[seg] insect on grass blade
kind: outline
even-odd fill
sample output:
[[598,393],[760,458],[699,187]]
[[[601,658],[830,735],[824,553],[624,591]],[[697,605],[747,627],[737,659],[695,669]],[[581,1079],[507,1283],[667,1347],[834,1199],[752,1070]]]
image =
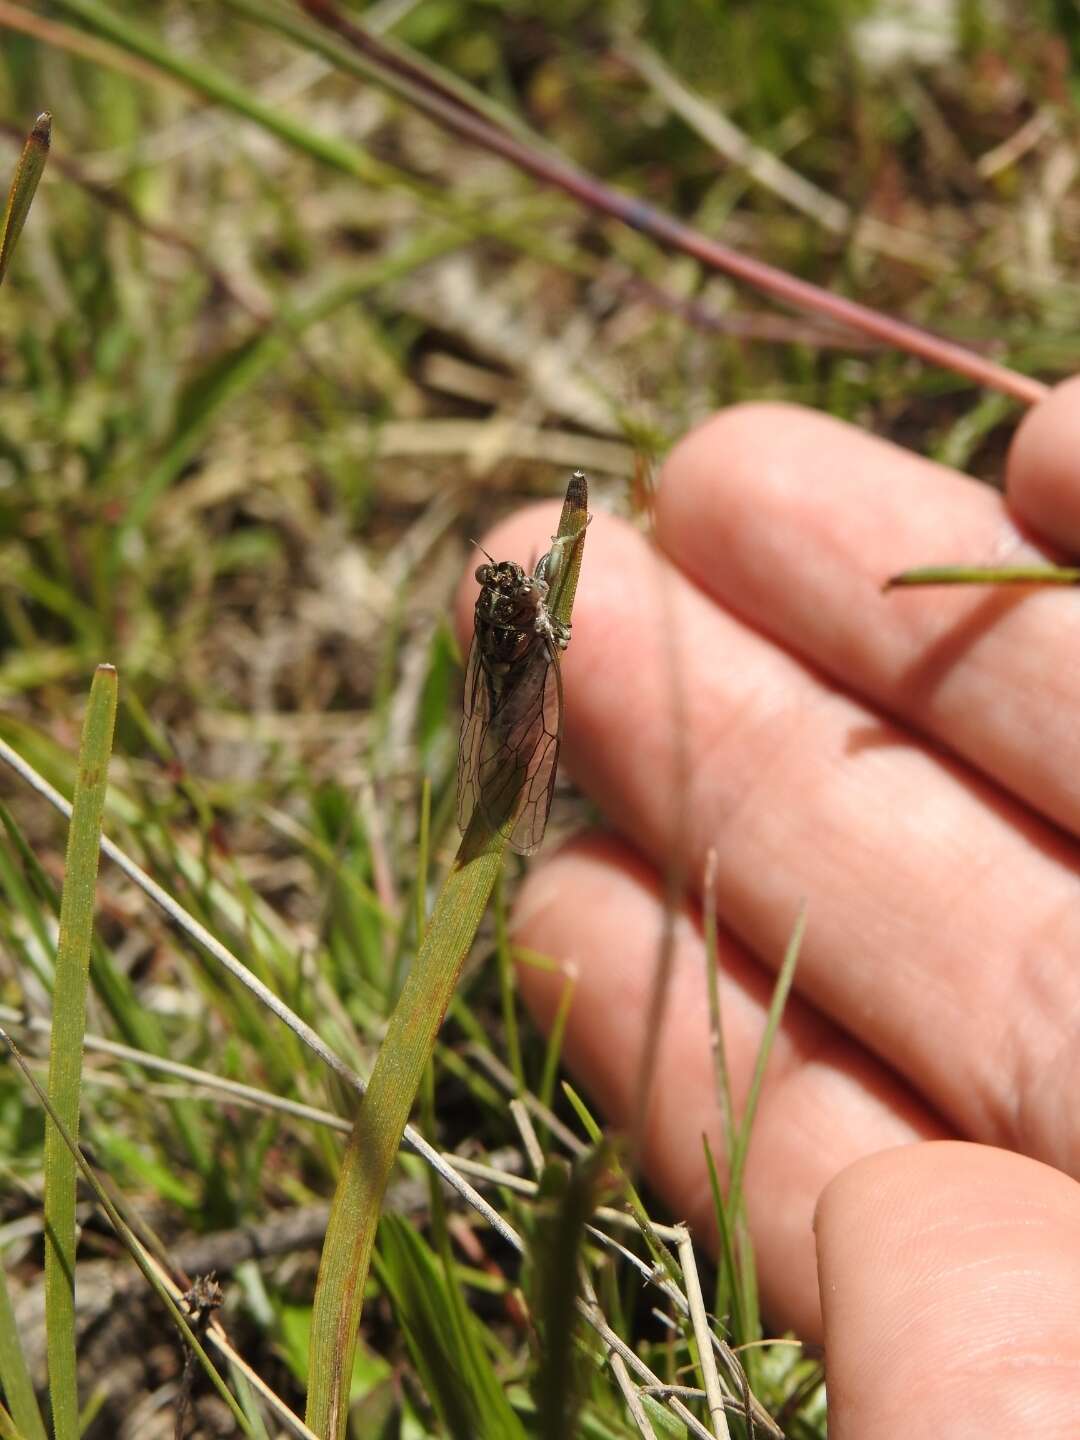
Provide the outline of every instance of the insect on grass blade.
[[587,523],[587,489],[583,472],[575,472],[568,487],[559,533],[530,576],[517,562],[488,560],[475,571],[481,589],[475,606],[474,636],[467,669],[458,776],[458,819],[464,832],[477,809],[493,831],[508,828],[510,846],[526,855],[539,847],[547,824],[561,743],[563,699],[560,656],[570,640],[570,623],[558,617],[570,609],[563,601],[576,585],[581,549],[577,542]]

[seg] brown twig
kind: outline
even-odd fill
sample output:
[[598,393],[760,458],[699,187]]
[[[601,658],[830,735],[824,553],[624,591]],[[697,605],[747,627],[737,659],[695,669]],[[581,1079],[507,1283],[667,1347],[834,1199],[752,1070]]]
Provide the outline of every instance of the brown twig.
[[618,191],[584,171],[501,130],[458,101],[445,99],[445,87],[432,88],[418,70],[408,78],[399,53],[386,54],[380,41],[341,13],[331,0],[297,0],[302,9],[393,78],[393,87],[440,125],[502,157],[539,181],[567,193],[588,207],[617,219],[665,246],[695,258],[705,266],[733,276],[787,304],[821,314],[838,323],[1029,404],[1037,403],[1050,391],[1047,385],[973,352],[958,343],[829,291],[727,247],[644,201]]
[[[213,1313],[223,1305],[224,1295],[214,1273],[197,1277],[182,1299],[193,1330],[200,1342],[204,1342]],[[191,1409],[196,1368],[195,1355],[192,1349],[186,1348],[179,1395],[175,1413],[174,1440],[183,1440],[187,1417]]]

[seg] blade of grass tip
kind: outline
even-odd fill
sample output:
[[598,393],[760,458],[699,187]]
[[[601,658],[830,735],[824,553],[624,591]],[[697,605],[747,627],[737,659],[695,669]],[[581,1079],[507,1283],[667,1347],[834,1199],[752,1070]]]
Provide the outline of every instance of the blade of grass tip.
[[1039,565],[1004,567],[974,567],[957,565],[919,567],[904,571],[887,579],[882,586],[884,592],[901,587],[952,585],[1048,585],[1067,586],[1080,584],[1080,568]]
[[[48,1092],[62,1123],[76,1137],[78,1133],[82,1051],[102,821],[117,699],[117,671],[110,665],[100,665],[94,677],[82,735],[65,864],[53,996]],[[46,1125],[44,1154],[45,1280],[49,1390],[56,1440],[79,1440],[74,1297],[76,1162],[56,1125]]]
[[51,137],[51,116],[47,111],[39,115],[26,140],[10,187],[3,219],[0,223],[0,284],[5,277],[13,252],[23,228],[47,160]]
[[[511,794],[505,819],[497,829],[488,824],[477,806],[436,903],[414,961],[392,1013],[348,1141],[332,1205],[320,1263],[311,1321],[307,1423],[324,1440],[342,1440],[348,1417],[349,1388],[363,1298],[382,1201],[399,1146],[441,1023],[491,894],[519,805]],[[587,481],[579,471],[569,481],[556,541],[564,541],[570,553],[560,555],[552,586],[551,607],[560,620],[569,623],[580,567],[587,517]]]
[[15,1427],[8,1433],[20,1435],[25,1440],[47,1440],[47,1433],[37,1401],[31,1376],[19,1339],[15,1316],[3,1266],[0,1264],[0,1388],[10,1407],[10,1419]]
[[[10,1036],[0,1026],[0,1044],[6,1048],[34,1092],[46,1113],[50,1126],[54,1128],[110,1222],[144,1276],[161,1299],[187,1344],[193,1349],[203,1365],[204,1369],[233,1414],[244,1434],[250,1435],[251,1431],[236,1401],[215,1368],[169,1291],[163,1284],[152,1261],[90,1164],[47,1093],[41,1086]],[[58,1440],[60,1434],[54,1411],[54,1438]],[[296,1433],[304,1433],[301,1426]]]
[[588,521],[588,491],[586,475],[579,470],[573,473],[568,483],[555,542],[566,541],[573,536],[568,555],[559,561],[547,606],[558,620],[566,624],[570,622],[583,556],[585,531]]
[[758,1050],[744,1110],[732,1154],[729,1184],[729,1213],[735,1214],[741,1202],[741,1186],[756,1109],[769,1056],[792,983],[806,924],[806,904],[802,903],[773,990],[762,1038]]

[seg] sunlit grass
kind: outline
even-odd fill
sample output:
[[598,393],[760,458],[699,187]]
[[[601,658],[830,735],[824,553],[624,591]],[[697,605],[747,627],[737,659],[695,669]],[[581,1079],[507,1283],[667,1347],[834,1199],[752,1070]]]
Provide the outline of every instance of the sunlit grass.
[[[452,818],[460,665],[446,609],[475,537],[522,499],[553,495],[578,463],[591,474],[594,507],[647,515],[650,467],[685,429],[722,402],[769,395],[813,404],[993,480],[1017,409],[946,375],[773,308],[480,156],[278,28],[279,12],[111,0],[66,0],[4,35],[0,74],[10,176],[36,114],[54,111],[54,151],[0,289],[0,736],[70,797],[89,677],[109,658],[122,676],[104,831],[333,1051],[348,1073],[369,1074],[459,839]],[[368,7],[362,14],[484,100],[611,182],[808,279],[989,349],[998,360],[1054,378],[1080,360],[1075,197],[1046,189],[1079,138],[1050,57],[1078,43],[1037,5],[993,19],[974,6],[945,66],[869,72],[846,39],[850,8],[651,4],[637,38],[665,69],[619,58],[628,13],[614,0],[536,13],[454,1]],[[362,1433],[464,1434],[538,1432],[537,1384],[557,1370],[583,1435],[643,1434],[625,1387],[698,1382],[701,1354],[675,1267],[650,1283],[657,1206],[642,1192],[643,1237],[612,1211],[583,1242],[579,1215],[595,1195],[623,1204],[591,1171],[592,1117],[569,1101],[556,1078],[561,1019],[549,1046],[518,1011],[503,917],[482,926],[436,1046],[424,1134],[456,1153],[525,1254],[454,1199],[432,1205],[425,1166],[406,1151],[392,1176],[352,1378]],[[270,1385],[302,1413],[319,1239],[281,1240],[277,1222],[327,1204],[339,1177],[353,1090],[111,861],[102,866],[89,965],[81,1132],[107,1181],[162,1237],[167,1254],[240,1230],[266,1241],[268,1260],[221,1258],[226,1325]],[[3,775],[0,859],[0,1002],[18,1039],[49,1017],[67,832],[22,781]],[[41,1346],[21,1318],[43,1271],[41,1204],[45,1123],[34,1092],[10,1066],[0,1074],[0,1131],[7,1195],[0,1238],[28,1374],[42,1387]],[[666,72],[835,203],[889,227],[891,249],[754,179],[677,112]],[[806,1389],[787,1426],[793,1437],[825,1433],[815,1362],[779,1345],[746,1358],[760,1404],[774,1412]],[[735,1194],[723,1211],[717,1297],[740,1341],[765,1336]],[[586,1264],[570,1355],[538,1352],[535,1327],[560,1323],[566,1288],[538,1286],[535,1266],[558,1233]],[[692,1397],[681,1412],[647,1392],[641,1406],[656,1435],[687,1435],[709,1411]],[[116,1430],[134,1397],[110,1394],[107,1375],[80,1375],[79,1399]],[[18,1356],[3,1354],[4,1385],[21,1430],[37,1439]],[[80,1257],[120,1258],[97,1206],[88,1205]],[[1000,147],[1043,107],[1048,121],[1035,150],[1002,163]],[[140,1314],[153,1339],[180,1347],[157,1301]],[[607,1326],[629,1353],[610,1365]],[[550,1173],[528,1161],[533,1138]]]

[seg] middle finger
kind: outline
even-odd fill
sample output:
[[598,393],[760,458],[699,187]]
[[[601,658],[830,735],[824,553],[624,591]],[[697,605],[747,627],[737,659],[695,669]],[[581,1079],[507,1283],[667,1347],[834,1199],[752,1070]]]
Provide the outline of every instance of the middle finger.
[[[1080,949],[1074,850],[1060,835],[985,782],[889,723],[712,602],[629,527],[599,516],[591,530],[572,642],[565,663],[568,766],[621,830],[662,868],[675,860],[694,883],[712,846],[719,852],[718,893],[725,922],[764,963],[776,965],[802,897],[811,907],[796,983],[805,995],[915,1084],[966,1135],[1031,1152],[1075,1170],[1070,1049],[1078,998],[1074,956]],[[513,522],[526,547],[536,528],[535,516]],[[1047,1083],[1048,1057],[1060,1057],[1059,1072]],[[506,532],[490,546],[506,550]]]

